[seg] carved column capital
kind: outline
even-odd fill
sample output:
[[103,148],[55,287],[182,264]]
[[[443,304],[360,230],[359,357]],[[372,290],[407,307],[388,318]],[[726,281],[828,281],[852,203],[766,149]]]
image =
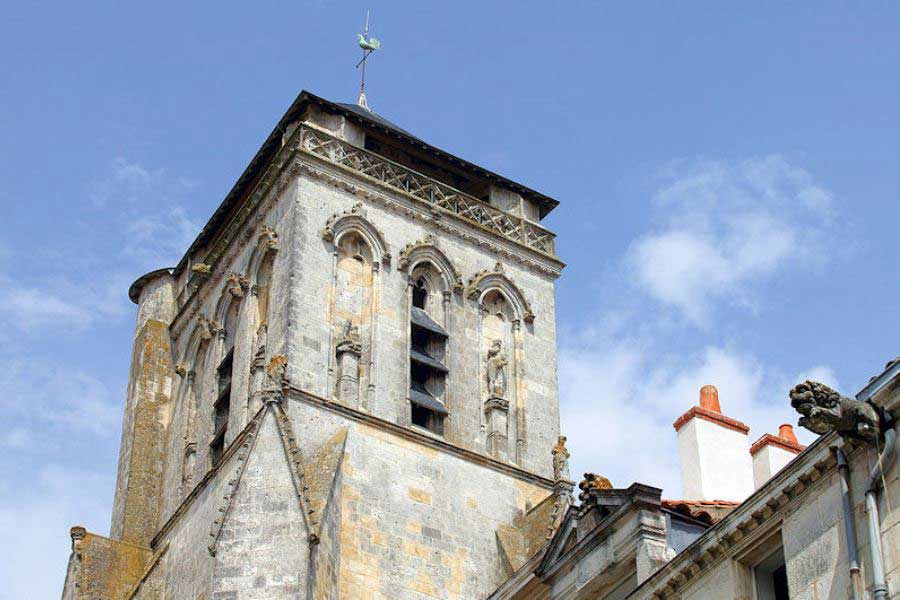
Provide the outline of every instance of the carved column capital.
[[242,298],[248,289],[250,284],[247,276],[241,273],[233,272],[229,272],[226,276],[226,282],[228,291],[236,298]]

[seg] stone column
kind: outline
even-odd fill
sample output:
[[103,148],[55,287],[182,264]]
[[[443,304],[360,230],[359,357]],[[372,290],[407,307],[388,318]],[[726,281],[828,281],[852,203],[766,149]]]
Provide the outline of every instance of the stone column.
[[492,395],[485,403],[484,407],[487,429],[487,451],[491,456],[504,461],[508,459],[508,422],[509,402],[505,399]]
[[339,401],[349,406],[356,407],[359,401],[359,364],[362,354],[362,347],[359,341],[358,327],[348,322],[347,328],[336,346],[336,353],[339,377],[337,395]]

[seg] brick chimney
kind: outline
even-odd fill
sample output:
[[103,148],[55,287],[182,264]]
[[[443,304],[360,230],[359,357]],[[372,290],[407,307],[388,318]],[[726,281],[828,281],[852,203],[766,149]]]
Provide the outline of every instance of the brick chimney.
[[694,500],[715,500],[742,501],[753,492],[753,469],[749,452],[748,425],[724,415],[719,402],[717,389],[711,385],[705,385],[700,390],[699,404],[692,407],[674,422],[674,427],[677,433],[683,493],[684,498]]
[[799,444],[790,424],[781,424],[777,436],[766,433],[751,446],[750,453],[752,457],[754,484],[756,490],[760,487],[785,466],[797,455],[804,450],[805,446]]

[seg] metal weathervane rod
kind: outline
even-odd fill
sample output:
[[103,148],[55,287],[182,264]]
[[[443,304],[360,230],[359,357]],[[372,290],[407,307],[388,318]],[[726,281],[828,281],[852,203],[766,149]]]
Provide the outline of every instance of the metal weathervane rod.
[[365,71],[367,59],[374,51],[381,49],[381,44],[378,39],[369,37],[369,11],[367,11],[365,26],[363,34],[358,34],[358,44],[362,51],[362,59],[355,65],[358,70],[361,66],[361,81],[360,94],[358,100],[358,105],[369,111],[365,94]]

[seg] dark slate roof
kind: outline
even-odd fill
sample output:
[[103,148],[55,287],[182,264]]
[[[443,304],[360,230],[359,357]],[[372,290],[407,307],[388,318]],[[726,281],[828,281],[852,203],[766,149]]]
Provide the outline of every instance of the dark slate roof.
[[412,382],[410,393],[410,401],[418,405],[429,409],[444,415],[449,414],[443,403],[435,397],[423,386],[416,382]]
[[374,125],[406,142],[411,144],[478,176],[499,183],[538,204],[541,218],[550,213],[560,202],[534,190],[431,145],[401,128],[377,113],[363,108],[355,104],[343,103],[334,103],[305,92],[300,95],[307,94],[322,105],[336,109],[352,119],[359,121],[364,125]]
[[357,104],[343,103],[334,103],[338,106],[364,119],[372,121],[384,127],[404,136],[415,139],[421,143],[423,142],[411,134],[390,121],[373,112],[362,107]]
[[179,272],[186,267],[188,257],[195,249],[208,243],[215,235],[222,225],[226,223],[240,205],[243,198],[253,190],[269,163],[281,148],[281,137],[287,126],[297,119],[310,104],[315,104],[348,117],[361,125],[379,129],[407,143],[411,144],[478,176],[501,183],[539,205],[542,218],[560,203],[554,199],[430,145],[377,114],[352,104],[332,102],[304,90],[297,97],[276,125],[225,198],[187,251],[174,271]]

